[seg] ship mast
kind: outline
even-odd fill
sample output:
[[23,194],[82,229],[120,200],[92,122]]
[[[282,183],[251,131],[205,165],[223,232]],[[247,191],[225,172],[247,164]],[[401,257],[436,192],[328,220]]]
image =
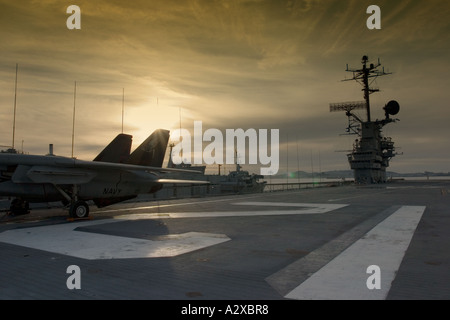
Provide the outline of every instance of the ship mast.
[[[346,72],[353,72],[353,77],[350,79],[345,79],[341,81],[349,81],[353,80],[358,82],[363,85],[364,98],[367,115],[367,121],[371,122],[370,103],[370,94],[375,92],[379,92],[379,88],[371,88],[369,83],[369,79],[374,78],[385,75],[392,74],[390,73],[386,73],[383,68],[381,71],[377,69],[381,64],[379,58],[376,65],[372,63],[368,66],[368,58],[365,54],[362,58],[361,62],[363,66],[362,69],[349,69],[347,64]],[[372,82],[376,79],[374,79],[370,82]]]
[[370,96],[371,90],[368,83],[369,73],[370,69],[367,68],[367,63],[368,57],[364,55],[363,59],[362,64],[363,62],[363,68],[362,72],[364,88],[364,98],[366,102],[367,116],[367,121],[369,122],[371,121],[370,108]]

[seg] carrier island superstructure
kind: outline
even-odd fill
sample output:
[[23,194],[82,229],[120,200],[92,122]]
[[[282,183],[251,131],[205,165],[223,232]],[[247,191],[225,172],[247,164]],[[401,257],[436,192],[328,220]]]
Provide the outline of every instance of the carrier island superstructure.
[[[360,184],[384,183],[387,179],[386,174],[386,169],[389,165],[391,158],[395,156],[395,152],[394,143],[390,137],[383,137],[382,132],[382,128],[389,123],[399,121],[389,117],[395,115],[399,112],[399,105],[397,101],[393,100],[389,101],[384,107],[385,115],[385,119],[372,121],[370,110],[370,95],[380,90],[370,86],[373,81],[376,77],[391,74],[379,69],[381,65],[379,61],[376,64],[370,63],[367,56],[362,56],[362,69],[349,69],[347,64],[347,72],[352,72],[354,77],[342,81],[348,81],[353,80],[360,83],[363,87],[364,101],[337,103],[330,104],[330,112],[345,111],[348,118],[347,134],[356,134],[357,138],[354,143],[352,152],[347,155],[350,166],[354,173],[355,183]],[[366,109],[366,115],[367,119],[365,121],[355,114],[353,110]]]

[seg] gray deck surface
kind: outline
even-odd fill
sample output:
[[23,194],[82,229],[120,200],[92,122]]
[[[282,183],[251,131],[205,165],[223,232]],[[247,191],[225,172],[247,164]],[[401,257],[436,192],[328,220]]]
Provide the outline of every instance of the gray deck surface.
[[[0,220],[0,299],[136,299],[159,300],[244,300],[355,299],[354,294],[361,299],[450,299],[450,181],[399,181],[383,185],[361,187],[351,186],[309,189],[271,193],[119,204],[103,209],[91,208],[92,220],[68,222],[66,218],[67,212],[61,209],[39,209],[26,216],[4,217]],[[408,238],[408,232],[397,226],[392,230],[380,223],[403,210],[407,218],[401,217],[407,226],[409,210],[420,210],[424,207],[424,211],[414,226],[404,252],[387,252],[403,240],[394,237],[404,234]],[[381,289],[369,290],[365,281],[372,275],[366,272],[365,253],[371,256],[371,264],[380,266]],[[81,289],[69,289],[66,283],[71,274],[66,271],[70,265],[79,266]],[[394,236],[377,239],[375,235],[364,236],[371,230]],[[356,270],[355,277],[341,276],[343,270]],[[171,251],[188,250],[175,256],[167,256]],[[349,296],[333,294],[334,290],[344,293],[350,291]],[[327,287],[328,280],[320,277],[331,277],[330,288]],[[347,256],[342,253],[351,246]]]

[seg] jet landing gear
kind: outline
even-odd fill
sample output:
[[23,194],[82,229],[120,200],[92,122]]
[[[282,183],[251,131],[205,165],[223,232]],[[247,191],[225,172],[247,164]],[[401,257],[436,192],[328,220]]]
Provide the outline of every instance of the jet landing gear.
[[70,219],[87,219],[89,216],[89,208],[88,204],[84,201],[80,200],[78,200],[78,187],[77,185],[73,185],[73,189],[70,197],[63,189],[56,185],[54,185],[55,187],[62,195],[70,205],[69,206],[69,215]]
[[71,218],[79,219],[88,218],[89,214],[89,207],[85,201],[75,201],[75,202],[71,204],[69,210],[69,214]]
[[28,214],[30,213],[29,206],[29,202],[18,198],[16,198],[12,200],[10,206],[10,210],[9,210],[11,215],[21,215]]

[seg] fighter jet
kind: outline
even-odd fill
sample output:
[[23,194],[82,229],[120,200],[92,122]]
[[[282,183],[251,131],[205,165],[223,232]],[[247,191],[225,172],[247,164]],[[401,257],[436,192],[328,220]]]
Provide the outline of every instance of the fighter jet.
[[163,161],[169,138],[169,130],[157,129],[130,155],[132,136],[120,133],[93,161],[87,161],[53,155],[51,151],[48,155],[29,155],[14,153],[0,153],[0,196],[14,197],[11,203],[10,212],[15,213],[21,213],[28,212],[30,203],[61,201],[65,205],[69,207],[69,215],[74,218],[86,218],[89,214],[89,206],[86,201],[92,200],[99,208],[134,198],[140,194],[157,192],[167,183],[207,184],[207,181],[171,179],[164,179],[161,175],[166,173],[177,172],[183,172],[196,173],[191,170],[162,168]]

